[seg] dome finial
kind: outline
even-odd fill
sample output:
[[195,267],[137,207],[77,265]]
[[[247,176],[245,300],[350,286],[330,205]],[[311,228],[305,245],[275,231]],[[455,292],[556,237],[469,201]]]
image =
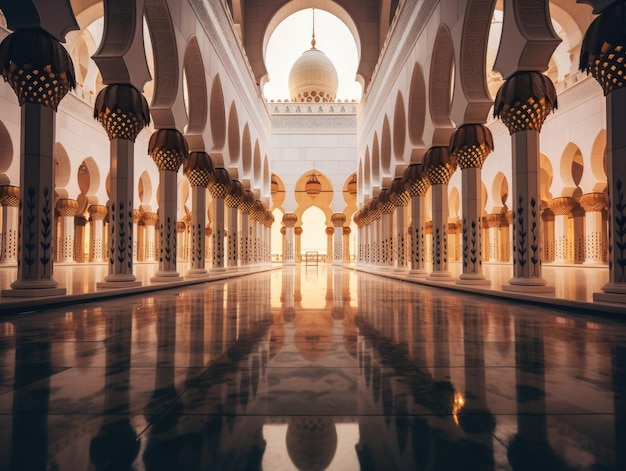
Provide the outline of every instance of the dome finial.
[[315,8],[312,8],[312,36],[311,45],[313,50],[316,49],[315,46],[316,42],[315,37],[315,13],[314,15]]

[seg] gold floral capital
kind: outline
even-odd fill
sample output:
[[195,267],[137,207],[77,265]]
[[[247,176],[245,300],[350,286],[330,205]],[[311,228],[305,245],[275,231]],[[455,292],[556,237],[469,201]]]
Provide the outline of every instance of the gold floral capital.
[[10,185],[0,185],[0,206],[18,207],[20,202],[20,188],[16,186]]

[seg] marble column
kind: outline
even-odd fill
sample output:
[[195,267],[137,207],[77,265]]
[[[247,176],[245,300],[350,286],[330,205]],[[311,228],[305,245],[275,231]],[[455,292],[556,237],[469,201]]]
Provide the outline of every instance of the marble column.
[[513,234],[514,242],[513,278],[502,286],[502,290],[521,292],[554,292],[554,286],[547,286],[546,280],[542,278],[541,255],[541,216],[539,182],[540,132],[544,121],[556,106],[556,92],[552,81],[546,76],[534,71],[515,72],[500,88],[495,100],[494,115],[499,117],[509,130],[512,144],[512,167],[513,179],[511,192],[514,216]]
[[572,248],[572,255],[574,264],[583,264],[585,259],[585,246],[586,242],[585,237],[585,210],[578,204],[571,210],[571,216],[569,223],[572,234],[573,245]]
[[138,260],[138,242],[139,232],[138,225],[142,215],[139,210],[134,209],[132,218],[133,230],[133,241],[132,254],[134,262]]
[[408,166],[404,174],[405,187],[411,198],[411,231],[410,242],[411,246],[410,251],[411,255],[410,262],[410,275],[417,276],[426,276],[427,272],[425,266],[425,219],[426,213],[425,200],[425,196],[430,186],[427,176],[422,173],[422,164],[415,163]]
[[227,230],[228,250],[227,265],[229,269],[237,269],[239,264],[240,257],[238,243],[240,237],[238,219],[238,209],[243,200],[244,189],[242,184],[237,180],[232,179],[229,193],[225,199],[226,206],[228,207],[228,232]]
[[157,213],[151,212],[145,212],[142,217],[143,225],[144,223],[143,246],[143,261],[154,262],[156,259],[156,226],[158,221],[158,217]]
[[19,187],[8,185],[1,185],[0,188],[0,252],[0,265],[15,265],[17,261],[18,235],[18,223],[20,196],[20,191]]
[[609,202],[608,206],[609,236],[609,282],[602,287],[602,293],[594,293],[594,300],[626,304],[626,187],[626,134],[623,129],[626,118],[626,50],[625,37],[623,33],[626,29],[626,21],[625,6],[623,2],[601,2],[594,6],[594,13],[600,13],[589,26],[582,44],[580,62],[580,68],[593,76],[603,89],[606,102],[606,164]]
[[159,219],[159,266],[155,275],[149,279],[153,283],[170,282],[183,280],[176,270],[177,266],[176,251],[177,194],[177,178],[178,172],[184,160],[188,158],[188,150],[187,143],[183,135],[177,129],[158,129],[151,135],[147,150],[157,166],[159,173],[158,215]]
[[552,200],[550,207],[555,216],[554,225],[555,255],[554,262],[562,264],[574,262],[571,256],[572,235],[568,230],[568,219],[572,210],[576,204],[574,198],[564,197],[557,197]]
[[346,263],[351,263],[350,246],[350,240],[351,228],[347,226],[342,228],[343,242],[344,253],[343,258],[343,262]]
[[207,208],[206,197],[207,188],[210,184],[213,177],[214,170],[212,162],[209,156],[206,152],[199,151],[189,152],[189,157],[183,162],[183,171],[189,182],[191,187],[192,208],[191,211],[191,264],[186,276],[188,278],[204,277],[207,273],[205,266],[206,254],[205,232]]
[[[20,129],[20,185],[22,202],[19,212],[18,270],[17,279],[11,285],[11,289],[2,290],[2,297],[31,297],[63,295],[67,292],[53,278],[53,255],[55,237],[54,212],[55,160],[54,155],[57,107],[68,91],[76,86],[72,61],[67,51],[56,38],[42,29],[34,28],[16,29],[2,41],[2,48],[4,64],[2,74],[16,94],[20,107],[21,120]],[[26,51],[38,51],[32,55]]]
[[109,270],[103,281],[97,284],[97,288],[122,288],[142,285],[133,274],[133,247],[134,243],[133,220],[134,196],[134,145],[137,135],[150,121],[149,107],[145,98],[139,90],[130,84],[111,84],[100,91],[95,101],[94,114],[106,131],[110,141],[110,197],[108,203],[108,212],[110,219],[110,235],[108,239],[108,250]]
[[392,268],[394,263],[394,249],[393,238],[394,234],[393,219],[393,214],[395,211],[395,205],[392,200],[390,190],[386,188],[381,190],[378,197],[379,199],[379,207],[382,214],[382,219],[377,223],[380,224],[380,236],[381,263],[384,268]]
[[402,272],[406,271],[408,266],[407,261],[406,230],[406,208],[411,198],[405,187],[405,183],[403,178],[399,177],[393,180],[390,189],[390,198],[395,207],[395,226],[394,245],[395,249],[394,260],[394,266],[397,271]]
[[488,260],[491,262],[496,262],[500,261],[500,246],[501,242],[500,235],[500,229],[502,218],[502,214],[499,213],[495,214],[488,214],[484,219],[488,229],[488,253],[489,255]]
[[346,216],[342,213],[334,213],[331,217],[331,221],[334,227],[334,236],[333,259],[333,265],[343,265],[343,226],[346,221]]
[[579,201],[580,205],[585,211],[585,256],[584,265],[604,265],[603,256],[603,225],[602,212],[606,207],[608,201],[606,196],[602,193],[595,192],[584,194]]
[[249,268],[251,261],[251,248],[250,244],[251,236],[251,229],[250,216],[254,199],[253,193],[248,189],[246,189],[243,194],[242,201],[239,207],[241,213],[240,246],[240,257],[242,266]]
[[302,261],[302,237],[303,230],[301,226],[297,226],[299,227],[294,227],[295,243],[295,256],[296,262],[301,263]]
[[225,249],[224,245],[225,231],[225,199],[230,190],[231,180],[229,173],[225,168],[216,168],[214,174],[214,178],[209,187],[209,191],[213,199],[213,219],[212,250],[213,254],[211,271],[220,272],[225,270]]
[[493,150],[493,138],[490,130],[481,124],[463,124],[453,135],[450,146],[450,154],[456,158],[462,174],[462,195],[461,199],[463,203],[462,242],[462,262],[463,272],[456,281],[459,284],[484,285],[490,285],[490,281],[485,278],[482,269],[482,238],[481,219],[483,207],[482,197],[482,167],[486,158]]
[[543,245],[542,252],[542,263],[552,263],[555,259],[555,215],[550,208],[546,208],[543,212],[541,217],[542,223],[542,241]]
[[75,233],[74,224],[74,220],[78,207],[78,202],[75,200],[67,198],[60,198],[55,205],[55,209],[61,220],[61,230],[57,237],[60,241],[60,250],[58,256],[58,262],[70,263],[75,262],[74,255],[74,237]]
[[287,213],[283,215],[282,222],[284,224],[286,232],[285,237],[286,242],[285,247],[285,251],[283,255],[283,264],[287,266],[291,265],[295,265],[294,246],[294,227],[298,219],[296,215],[292,213]]
[[282,236],[282,241],[281,260],[284,264],[285,261],[286,247],[287,247],[286,242],[286,228],[287,227],[283,226],[280,228],[280,232]]
[[334,227],[328,226],[327,226],[325,230],[325,232],[327,240],[326,262],[332,262],[333,247]]
[[90,216],[90,239],[89,262],[102,262],[104,253],[103,240],[104,222],[107,212],[106,206],[102,205],[92,205],[87,209]]
[[87,224],[87,219],[83,216],[75,216],[74,221],[74,260],[78,262],[84,262],[88,261],[88,253],[85,257],[86,233],[85,228]]
[[448,219],[449,215],[448,192],[448,184],[457,164],[455,156],[450,154],[447,147],[430,147],[424,155],[423,164],[423,172],[428,178],[432,186],[432,257],[433,269],[428,278],[432,280],[443,281],[449,281],[453,279],[448,269]]
[[186,261],[185,240],[187,233],[187,229],[186,225],[184,221],[176,221],[176,255],[178,261]]

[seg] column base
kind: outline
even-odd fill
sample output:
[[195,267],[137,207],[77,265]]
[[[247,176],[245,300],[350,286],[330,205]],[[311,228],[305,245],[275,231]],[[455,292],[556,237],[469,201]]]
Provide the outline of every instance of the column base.
[[226,272],[226,267],[211,267],[209,271],[210,275],[212,273],[219,273]]
[[117,289],[132,288],[141,286],[143,284],[139,281],[136,281],[134,276],[132,280],[125,281],[121,280],[107,280],[105,276],[105,281],[96,283],[96,289]]
[[408,272],[409,276],[416,277],[421,277],[423,278],[428,276],[428,272],[424,269],[413,269]]
[[[44,287],[38,288],[33,286],[29,287],[25,286],[22,287],[14,286],[16,283],[25,284],[29,282],[14,282],[11,289],[6,289],[1,291],[0,294],[3,297],[28,298],[35,298],[53,296],[62,296],[66,295],[66,288],[50,287]],[[55,286],[56,282],[54,282]]]
[[406,273],[408,272],[408,268],[405,266],[401,266],[403,267],[396,267],[394,270],[394,272],[399,273]]
[[555,293],[555,286],[548,286],[543,278],[512,278],[508,283],[502,285],[502,290],[505,291],[521,293],[547,293],[545,294]]
[[626,294],[616,293],[597,292],[593,294],[593,302],[599,302],[610,303],[626,305]]
[[155,276],[151,277],[149,281],[153,283],[172,282],[183,281],[183,277],[177,272],[161,271],[157,271]]
[[286,261],[282,264],[285,266],[294,266],[296,265],[295,261]]
[[428,280],[433,281],[453,281],[454,279],[450,272],[446,271],[437,271],[435,272],[431,272],[427,277]]
[[189,270],[188,270],[186,274],[185,278],[190,279],[188,278],[194,279],[208,277],[208,271],[204,268],[193,268]]
[[463,285],[472,285],[487,286],[491,286],[491,281],[485,278],[484,274],[467,274],[465,273],[460,275],[458,279],[455,280],[456,284]]
[[582,265],[588,267],[592,267],[607,268],[609,264],[602,261],[589,260],[591,261],[584,261]]

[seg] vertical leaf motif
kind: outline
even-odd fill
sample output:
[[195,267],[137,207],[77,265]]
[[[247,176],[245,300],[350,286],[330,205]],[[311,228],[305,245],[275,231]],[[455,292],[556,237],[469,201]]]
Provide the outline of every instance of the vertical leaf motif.
[[35,262],[35,255],[33,252],[36,247],[36,238],[37,236],[34,224],[36,216],[34,208],[35,208],[35,201],[36,189],[30,185],[27,192],[26,209],[24,212],[25,226],[26,232],[24,235],[25,240],[24,247],[27,252],[24,257],[24,262],[28,266],[28,270],[24,274],[24,279],[32,279],[33,276],[32,269]]
[[532,242],[530,246],[531,250],[531,262],[533,265],[533,271],[531,275],[539,276],[539,272],[540,258],[538,254],[539,246],[539,239],[537,219],[538,212],[537,201],[532,197],[530,202],[531,208],[531,216],[532,220],[531,229]]
[[526,238],[527,234],[524,228],[524,199],[521,195],[518,197],[517,220],[517,232],[514,234],[518,236],[515,245],[517,256],[516,261],[523,267],[525,266],[527,261],[526,256],[527,249],[526,244]]
[[51,278],[52,272],[52,264],[50,263],[52,259],[52,225],[51,208],[52,208],[49,189],[46,185],[42,191],[44,198],[44,203],[42,208],[41,227],[41,235],[40,246],[42,250],[40,261],[43,267],[41,278]]
[[615,221],[614,234],[615,239],[614,244],[609,243],[609,249],[614,245],[616,250],[614,263],[618,265],[615,268],[615,282],[626,282],[626,258],[625,254],[626,250],[626,203],[623,188],[623,183],[621,179],[617,178],[616,183],[617,195],[615,195],[615,212],[614,217]]
[[461,224],[463,224],[462,231],[462,243],[463,241],[462,253],[463,265],[464,269],[468,267],[469,263],[469,257],[468,234],[467,221],[464,217]]
[[435,228],[435,243],[434,252],[435,266],[438,268],[442,267],[441,266],[441,259],[442,255],[441,246],[441,239],[440,230],[437,226],[437,228]]

